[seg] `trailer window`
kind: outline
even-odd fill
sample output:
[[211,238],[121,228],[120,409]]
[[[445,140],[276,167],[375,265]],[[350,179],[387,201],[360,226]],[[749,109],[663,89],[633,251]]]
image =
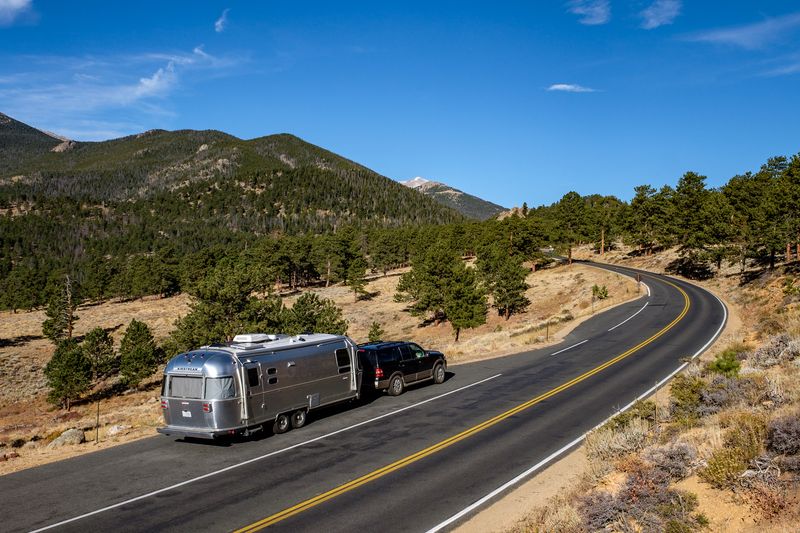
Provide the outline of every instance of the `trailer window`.
[[205,388],[205,399],[226,399],[235,397],[234,377],[222,377],[220,378],[207,378]]
[[203,390],[203,377],[171,376],[169,384],[169,396],[174,397],[197,399],[201,399]]
[[259,384],[259,375],[258,368],[252,367],[247,369],[248,383],[250,387],[257,387]]
[[349,373],[351,368],[350,365],[350,355],[347,349],[337,349],[335,353],[340,375],[341,373]]

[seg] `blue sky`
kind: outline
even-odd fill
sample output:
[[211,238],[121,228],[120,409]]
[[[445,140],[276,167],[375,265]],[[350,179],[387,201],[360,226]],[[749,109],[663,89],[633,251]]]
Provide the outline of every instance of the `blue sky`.
[[287,131],[399,180],[420,176],[438,180],[506,206],[554,202],[566,192],[614,194],[628,200],[635,184],[674,184],[687,169],[706,174],[712,187],[739,173],[756,169],[769,157],[800,152],[800,5],[796,1],[546,0],[515,2],[275,2],[65,2],[34,0],[0,0],[0,111],[35,126],[81,140],[106,139],[154,128],[218,129],[246,138]]

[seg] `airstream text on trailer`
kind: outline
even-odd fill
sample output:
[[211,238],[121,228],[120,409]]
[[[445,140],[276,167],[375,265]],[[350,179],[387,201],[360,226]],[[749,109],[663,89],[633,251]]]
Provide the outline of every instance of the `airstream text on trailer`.
[[359,397],[361,370],[356,345],[346,336],[314,334],[296,336],[256,334],[234,336],[233,342],[203,347],[174,357],[166,366],[162,388],[161,403],[166,426],[157,430],[163,434],[183,437],[212,438],[227,435],[246,434],[271,424],[276,434],[304,426],[308,410]]

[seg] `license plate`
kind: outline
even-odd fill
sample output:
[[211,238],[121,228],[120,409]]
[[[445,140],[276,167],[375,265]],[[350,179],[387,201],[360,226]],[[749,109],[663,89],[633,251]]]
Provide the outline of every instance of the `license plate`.
[[183,410],[182,412],[182,416],[184,417],[191,418],[192,416],[191,412],[187,410]]

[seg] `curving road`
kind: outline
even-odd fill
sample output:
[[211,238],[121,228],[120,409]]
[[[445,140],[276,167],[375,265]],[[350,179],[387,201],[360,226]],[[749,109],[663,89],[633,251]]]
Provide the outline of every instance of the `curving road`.
[[[267,528],[282,531],[426,531],[447,529],[467,518],[474,510],[579,441],[582,435],[675,372],[686,358],[698,355],[719,335],[727,316],[724,305],[709,292],[679,280],[641,272],[643,296],[603,313],[580,325],[558,346],[458,366],[443,385],[414,386],[399,398],[379,397],[364,406],[328,410],[315,416],[305,428],[280,435],[222,445],[185,442],[159,436],[1,477],[0,491],[3,495],[3,531],[50,530],[58,531],[257,530]],[[637,271],[616,266],[594,265],[632,276]]]

